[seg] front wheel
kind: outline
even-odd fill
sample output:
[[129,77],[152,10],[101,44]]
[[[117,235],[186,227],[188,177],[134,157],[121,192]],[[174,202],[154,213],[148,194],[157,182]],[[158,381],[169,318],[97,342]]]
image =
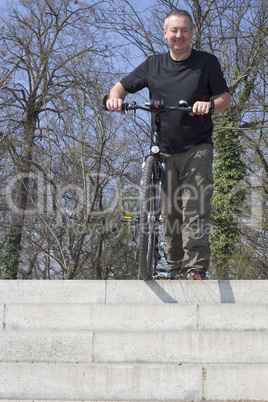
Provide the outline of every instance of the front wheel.
[[148,280],[152,278],[153,270],[156,265],[155,247],[157,239],[157,224],[156,220],[157,198],[157,162],[153,156],[149,156],[146,160],[144,168],[140,200],[140,212],[138,234],[138,252],[137,254],[139,266],[139,279]]

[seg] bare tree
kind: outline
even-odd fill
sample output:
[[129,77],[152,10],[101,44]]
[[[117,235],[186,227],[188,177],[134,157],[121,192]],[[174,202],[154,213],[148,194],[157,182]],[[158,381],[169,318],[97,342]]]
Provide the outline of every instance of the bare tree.
[[[29,201],[28,192],[30,173],[34,167],[38,169],[38,161],[34,160],[34,152],[35,144],[42,135],[43,114],[49,112],[59,115],[61,111],[60,99],[67,96],[68,92],[73,85],[73,78],[68,73],[68,66],[84,54],[90,52],[94,53],[101,51],[101,45],[96,43],[90,27],[94,14],[94,6],[79,6],[68,0],[50,1],[51,0],[33,1],[20,0],[18,9],[14,8],[7,19],[3,20],[3,26],[1,30],[1,65],[4,72],[1,91],[1,127],[5,126],[8,118],[9,124],[5,130],[9,151],[12,155],[14,163],[14,171],[17,175],[16,194],[10,194],[9,198],[15,198],[16,212],[12,219],[12,224],[15,229],[15,245],[19,250],[23,231],[25,213]],[[16,277],[16,270],[12,278]]]

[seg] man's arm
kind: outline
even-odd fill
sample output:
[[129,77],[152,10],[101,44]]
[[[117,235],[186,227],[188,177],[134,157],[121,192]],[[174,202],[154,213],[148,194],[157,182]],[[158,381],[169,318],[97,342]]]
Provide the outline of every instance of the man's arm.
[[229,92],[224,92],[224,93],[217,95],[214,97],[215,109],[214,113],[216,114],[222,112],[228,108],[230,107],[231,103],[232,100],[230,95]]
[[109,111],[112,111],[124,113],[122,110],[122,104],[124,100],[128,93],[124,88],[120,82],[117,82],[112,88],[109,94],[109,97],[106,103],[106,106]]
[[[216,114],[221,112],[225,110],[230,107],[231,101],[231,97],[229,93],[230,92],[224,92],[214,97],[213,96],[215,107],[214,113]],[[211,102],[206,102],[198,101],[194,103],[193,107],[193,111],[190,115],[198,114],[196,115],[201,115],[208,114],[211,108]]]

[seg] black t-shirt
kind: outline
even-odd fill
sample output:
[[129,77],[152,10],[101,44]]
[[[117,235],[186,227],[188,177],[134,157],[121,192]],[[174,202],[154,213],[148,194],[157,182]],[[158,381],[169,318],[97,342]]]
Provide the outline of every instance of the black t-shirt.
[[[171,58],[170,53],[154,55],[150,57],[124,78],[120,81],[127,92],[134,93],[146,87],[149,89],[150,99],[157,100],[164,100],[165,104],[169,106],[178,105],[179,100],[186,100],[189,105],[193,105],[197,101],[208,101],[211,96],[219,94],[228,91],[228,90],[218,59],[213,55],[205,52],[192,49],[191,55],[187,59],[180,61],[175,61]],[[168,114],[162,114],[161,121],[161,151],[167,153],[172,153],[183,152],[195,145],[202,143],[212,143],[212,133],[213,127],[210,115],[198,116],[190,116],[188,112],[174,111]]]

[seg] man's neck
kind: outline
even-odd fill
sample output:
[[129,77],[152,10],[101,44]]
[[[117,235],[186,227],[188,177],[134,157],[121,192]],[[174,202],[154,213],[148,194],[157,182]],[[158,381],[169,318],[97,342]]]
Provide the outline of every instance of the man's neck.
[[170,55],[173,60],[176,61],[181,61],[187,59],[191,54],[192,49],[190,48],[189,47],[188,51],[182,54],[175,54],[170,51]]

